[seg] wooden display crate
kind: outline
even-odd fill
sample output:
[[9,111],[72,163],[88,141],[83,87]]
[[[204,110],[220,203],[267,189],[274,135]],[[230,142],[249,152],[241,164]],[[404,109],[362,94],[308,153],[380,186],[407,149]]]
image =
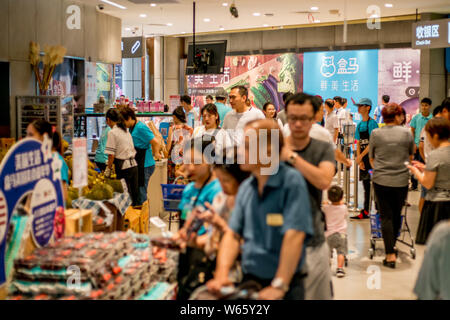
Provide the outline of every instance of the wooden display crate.
[[[65,236],[70,236],[78,232],[88,233],[93,232],[92,215],[92,210],[68,209],[65,212]],[[80,218],[82,221],[82,226],[81,231],[79,227],[79,222]]]

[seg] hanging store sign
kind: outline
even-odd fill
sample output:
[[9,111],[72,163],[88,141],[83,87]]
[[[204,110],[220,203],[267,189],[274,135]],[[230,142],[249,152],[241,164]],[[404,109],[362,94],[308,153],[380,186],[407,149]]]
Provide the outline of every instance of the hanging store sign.
[[32,217],[31,233],[36,246],[41,247],[47,245],[52,238],[54,231],[55,212],[64,208],[64,204],[61,179],[61,170],[62,164],[58,157],[53,155],[51,149],[51,140],[47,138],[44,143],[34,139],[28,138],[20,141],[12,147],[0,165],[0,286],[6,281],[5,266],[5,252],[7,243],[7,235],[12,214],[18,204],[26,201],[27,197],[31,195],[30,210]]
[[450,47],[450,19],[444,19],[440,20],[434,20],[414,23],[412,27],[412,48],[418,49],[427,48],[443,48]]
[[128,37],[126,38],[122,38],[122,58],[137,58],[141,57],[145,55],[145,38],[141,37]]

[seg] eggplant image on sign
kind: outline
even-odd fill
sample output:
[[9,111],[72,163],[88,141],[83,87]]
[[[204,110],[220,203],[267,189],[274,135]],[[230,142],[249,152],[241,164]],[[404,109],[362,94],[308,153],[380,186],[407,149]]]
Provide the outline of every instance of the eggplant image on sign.
[[64,204],[61,177],[61,162],[53,160],[58,158],[51,152],[51,140],[46,137],[44,143],[32,138],[27,138],[18,142],[10,149],[0,165],[0,286],[4,284],[6,280],[5,265],[6,239],[8,227],[13,213],[18,205],[30,197],[30,211],[32,215],[31,234],[36,246],[41,247],[47,245],[53,237],[55,212],[64,208]]

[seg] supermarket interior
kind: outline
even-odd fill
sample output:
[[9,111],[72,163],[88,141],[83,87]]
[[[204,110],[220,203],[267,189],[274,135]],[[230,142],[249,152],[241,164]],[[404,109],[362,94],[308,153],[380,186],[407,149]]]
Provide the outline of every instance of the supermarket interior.
[[450,2],[446,0],[279,0],[0,0],[0,300],[340,300],[450,300],[450,60]]

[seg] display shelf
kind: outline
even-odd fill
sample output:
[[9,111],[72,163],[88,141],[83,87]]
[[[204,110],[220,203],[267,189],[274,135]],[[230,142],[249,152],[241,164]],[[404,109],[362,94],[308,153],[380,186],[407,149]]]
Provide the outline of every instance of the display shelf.
[[[102,118],[107,115],[104,113],[78,113],[74,115],[74,137],[87,137],[87,118]],[[163,117],[171,117],[172,115],[171,113],[157,112],[148,112],[146,113],[136,113],[136,116],[140,118]]]

